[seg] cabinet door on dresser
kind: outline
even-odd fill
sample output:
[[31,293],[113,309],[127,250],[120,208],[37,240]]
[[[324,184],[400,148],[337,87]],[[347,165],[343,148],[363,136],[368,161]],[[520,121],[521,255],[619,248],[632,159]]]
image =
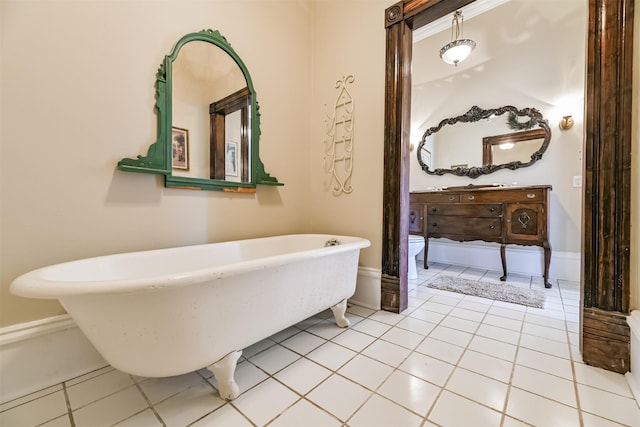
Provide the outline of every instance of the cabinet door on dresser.
[[546,227],[546,212],[542,203],[509,203],[506,207],[506,243],[534,244],[542,241],[546,239],[545,233]]
[[409,218],[409,234],[424,235],[424,211],[425,205],[420,203],[410,203]]

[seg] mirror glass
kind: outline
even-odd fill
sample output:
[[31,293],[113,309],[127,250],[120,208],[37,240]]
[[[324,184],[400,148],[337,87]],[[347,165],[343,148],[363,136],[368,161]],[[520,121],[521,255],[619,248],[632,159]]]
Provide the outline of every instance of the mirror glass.
[[463,115],[442,119],[435,125],[427,129],[420,140],[417,151],[418,161],[423,171],[432,174],[441,175],[448,173],[474,178],[501,169],[516,169],[529,166],[541,158],[550,141],[551,133],[547,122],[538,110],[531,108],[520,109],[511,106],[489,109],[484,109],[474,106]]
[[[217,179],[211,174],[212,147],[215,143],[211,130],[211,121],[210,106],[234,93],[246,88],[247,84],[241,69],[229,55],[218,46],[202,41],[193,41],[183,46],[173,63],[172,84],[172,128],[188,129],[189,141],[189,169],[173,168],[173,175],[207,179]],[[223,115],[225,129],[224,134],[235,140],[238,145],[241,132],[240,110],[236,110],[237,120],[229,120],[229,115]],[[229,176],[230,180],[240,182],[236,174]]]
[[190,33],[181,38],[165,58],[156,75],[156,106],[158,113],[158,140],[150,146],[147,155],[122,159],[118,164],[119,170],[165,175],[165,186],[178,188],[243,192],[254,192],[256,185],[284,185],[266,172],[259,156],[260,118],[256,96],[252,81],[246,66],[228,42],[218,31],[204,30],[197,33]]

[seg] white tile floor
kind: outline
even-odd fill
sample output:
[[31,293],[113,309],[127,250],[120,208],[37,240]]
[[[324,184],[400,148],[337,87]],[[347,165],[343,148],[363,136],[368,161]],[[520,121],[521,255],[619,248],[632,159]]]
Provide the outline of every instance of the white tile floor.
[[[206,369],[173,378],[149,379],[134,377],[107,367],[0,406],[0,425],[8,427],[29,426],[247,426],[348,426],[352,427],[399,426],[620,426],[640,426],[640,410],[623,376],[582,364],[578,348],[579,284],[553,279],[554,288],[547,290],[544,310],[427,288],[426,284],[437,274],[451,274],[486,281],[498,281],[499,272],[434,264],[429,270],[419,269],[419,279],[411,282],[409,309],[400,315],[351,305],[348,316],[353,325],[348,329],[336,328],[328,311],[308,319],[245,350],[235,375],[243,394],[230,403],[218,398],[215,381]],[[510,283],[544,290],[541,278],[509,276]]]

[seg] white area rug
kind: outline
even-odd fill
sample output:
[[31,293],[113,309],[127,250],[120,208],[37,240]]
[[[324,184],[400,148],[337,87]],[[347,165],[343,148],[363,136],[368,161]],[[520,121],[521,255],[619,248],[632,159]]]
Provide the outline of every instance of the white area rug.
[[518,304],[538,308],[544,308],[545,295],[543,290],[530,289],[505,283],[498,283],[484,282],[451,276],[443,275],[437,277],[430,282],[426,284],[427,287],[486,298],[500,301]]

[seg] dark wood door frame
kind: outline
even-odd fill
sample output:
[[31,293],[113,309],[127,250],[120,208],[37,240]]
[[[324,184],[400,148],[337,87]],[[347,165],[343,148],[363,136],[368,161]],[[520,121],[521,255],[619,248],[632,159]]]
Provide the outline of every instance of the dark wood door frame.
[[[629,368],[629,329],[625,317],[629,311],[630,285],[630,214],[632,98],[633,24],[634,0],[587,0],[589,17],[586,83],[585,145],[582,271],[582,351],[585,363],[625,373]],[[382,259],[381,304],[384,311],[401,312],[407,308],[407,257],[409,226],[409,144],[411,89],[412,31],[440,17],[453,12],[475,0],[403,0],[385,10],[386,42],[386,65]]]

